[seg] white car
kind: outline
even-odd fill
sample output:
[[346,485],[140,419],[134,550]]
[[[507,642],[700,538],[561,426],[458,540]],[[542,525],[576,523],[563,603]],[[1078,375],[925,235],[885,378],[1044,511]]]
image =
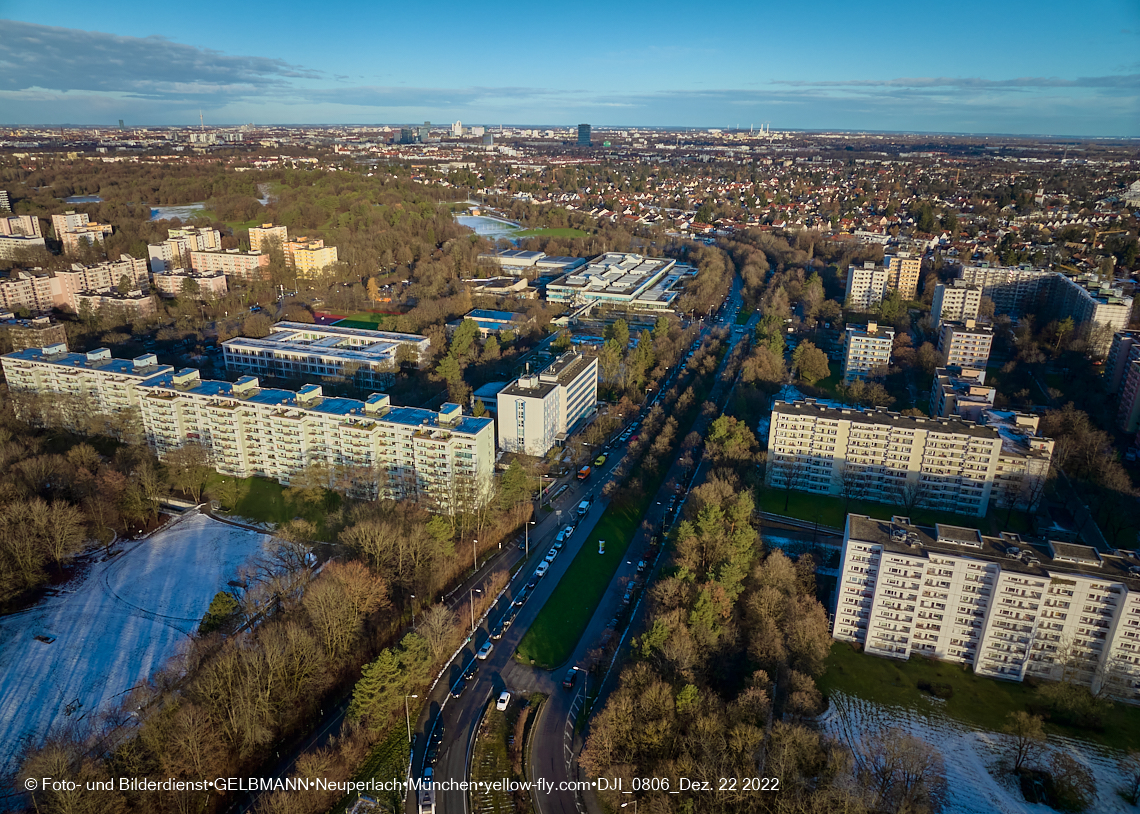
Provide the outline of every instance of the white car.
[[503,691],[500,695],[496,703],[496,709],[499,711],[505,711],[510,702],[511,694],[507,691]]
[[486,660],[489,656],[493,649],[493,643],[490,641],[486,641],[476,653],[476,658],[480,660]]
[[546,574],[549,569],[549,562],[543,561],[545,562],[540,563],[534,573],[535,578],[540,578],[546,575]]
[[556,557],[558,553],[557,549],[552,548],[547,554],[543,560],[547,563],[552,563]]

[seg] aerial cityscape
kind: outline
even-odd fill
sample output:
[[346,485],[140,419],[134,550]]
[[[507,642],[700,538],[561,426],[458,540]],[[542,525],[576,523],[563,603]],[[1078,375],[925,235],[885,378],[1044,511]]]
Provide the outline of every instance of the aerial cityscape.
[[955,24],[933,9],[875,10],[826,1],[811,14],[734,4],[703,13],[672,3],[603,9],[606,37],[576,10],[522,6],[346,7],[329,16],[298,5],[225,9],[225,16],[133,3],[9,8],[0,22],[0,721],[0,811],[42,814],[637,814],[958,814],[1140,811],[1140,62],[1140,13],[1133,3],[1105,0],[1060,24],[1049,8],[966,4]]

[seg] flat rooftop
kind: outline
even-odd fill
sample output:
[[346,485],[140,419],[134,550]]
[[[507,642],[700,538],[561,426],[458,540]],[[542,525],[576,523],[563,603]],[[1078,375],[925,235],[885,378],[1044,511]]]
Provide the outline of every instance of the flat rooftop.
[[101,353],[110,354],[106,349],[98,349],[87,354],[70,352],[47,354],[44,348],[29,348],[5,354],[3,358],[16,360],[51,364],[66,368],[81,369],[133,376],[143,379],[164,371],[174,372],[171,366],[157,364],[157,358],[152,354],[145,354],[135,359],[117,359]]
[[818,404],[812,399],[792,402],[776,401],[773,407],[773,416],[777,413],[825,418],[829,420],[846,420],[874,424],[891,428],[973,436],[981,438],[992,439],[998,436],[998,429],[955,418],[906,416],[879,408],[872,410],[828,407]]
[[641,255],[611,252],[595,258],[583,267],[579,268],[551,283],[551,287],[564,287],[597,294],[636,296],[655,281],[659,275],[663,274],[675,265],[675,260],[663,258],[648,258]]

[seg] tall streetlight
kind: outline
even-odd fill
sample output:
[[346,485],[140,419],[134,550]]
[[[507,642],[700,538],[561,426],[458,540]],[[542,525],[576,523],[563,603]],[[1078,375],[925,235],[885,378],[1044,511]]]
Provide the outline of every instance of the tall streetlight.
[[524,526],[525,546],[525,554],[528,559],[529,557],[529,525],[537,525],[536,521],[527,521]]
[[415,617],[414,619],[415,611],[415,603],[416,595],[412,594],[410,597],[412,601],[412,605],[411,612],[412,610],[411,620],[413,628],[413,632],[415,632]]
[[471,618],[471,630],[474,634],[475,626],[474,614],[473,593],[482,593],[482,589],[476,589],[472,587],[469,591],[469,603]]
[[411,695],[404,695],[405,703],[408,738],[410,744],[412,741],[412,735],[410,725],[410,712],[408,702],[408,698],[417,699],[419,695],[413,694]]
[[476,573],[478,569],[477,558],[477,552],[476,548],[477,544],[477,539],[473,538],[473,557],[474,569]]

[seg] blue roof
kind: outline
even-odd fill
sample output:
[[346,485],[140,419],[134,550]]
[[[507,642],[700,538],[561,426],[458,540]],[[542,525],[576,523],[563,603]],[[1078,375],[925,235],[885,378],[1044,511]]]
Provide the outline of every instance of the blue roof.
[[152,376],[159,371],[174,371],[169,365],[149,365],[141,367],[136,365],[135,360],[116,358],[89,359],[87,354],[69,352],[60,354],[45,355],[42,348],[29,348],[7,354],[5,358],[43,362],[70,368],[97,370],[142,377]]

